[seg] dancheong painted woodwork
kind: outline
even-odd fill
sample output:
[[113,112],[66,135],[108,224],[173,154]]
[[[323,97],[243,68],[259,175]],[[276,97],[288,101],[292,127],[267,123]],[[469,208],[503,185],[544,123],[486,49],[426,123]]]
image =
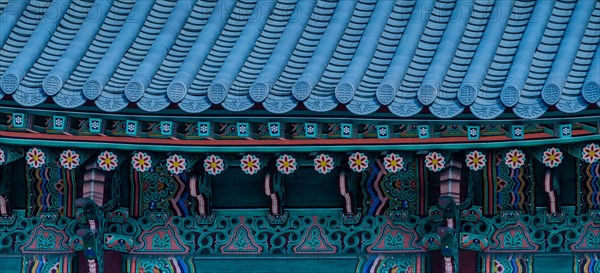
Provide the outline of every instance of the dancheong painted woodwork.
[[118,0],[0,0],[0,272],[14,273],[79,272],[103,273],[239,272],[532,273],[600,273],[600,2],[596,0],[421,0],[270,0],[266,1]]

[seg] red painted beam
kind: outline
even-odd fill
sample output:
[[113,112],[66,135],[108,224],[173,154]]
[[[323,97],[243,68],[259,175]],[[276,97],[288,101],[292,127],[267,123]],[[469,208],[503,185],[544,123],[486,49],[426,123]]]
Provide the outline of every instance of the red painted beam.
[[[0,137],[40,140],[90,142],[103,142],[131,144],[169,145],[180,146],[280,146],[278,145],[293,146],[330,145],[382,145],[405,144],[433,144],[456,143],[478,143],[493,142],[512,141],[512,139],[506,136],[484,136],[477,140],[468,140],[467,137],[447,137],[423,139],[416,138],[368,139],[306,139],[298,140],[278,139],[256,140],[252,139],[224,140],[205,139],[201,140],[163,139],[128,137],[102,136],[85,136],[46,134],[43,133],[33,134],[25,132],[7,131],[0,131]],[[526,134],[524,140],[529,140],[550,139],[555,137],[544,132],[536,133]],[[591,135],[594,133],[584,130],[572,130],[572,136],[582,136]]]

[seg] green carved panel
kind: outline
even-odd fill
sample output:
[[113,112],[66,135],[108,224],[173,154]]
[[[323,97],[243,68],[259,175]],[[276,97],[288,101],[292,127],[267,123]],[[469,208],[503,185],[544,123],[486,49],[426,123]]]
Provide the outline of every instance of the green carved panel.
[[516,162],[509,164],[506,163],[510,153],[514,152],[515,156],[523,156],[525,160],[532,160],[527,158],[527,154],[520,150],[514,148],[514,150],[498,153],[495,160],[496,168],[497,204],[500,211],[509,210],[519,210],[525,213],[532,213],[534,201],[532,191],[534,188],[534,180],[532,179],[533,169],[533,164],[527,164]]

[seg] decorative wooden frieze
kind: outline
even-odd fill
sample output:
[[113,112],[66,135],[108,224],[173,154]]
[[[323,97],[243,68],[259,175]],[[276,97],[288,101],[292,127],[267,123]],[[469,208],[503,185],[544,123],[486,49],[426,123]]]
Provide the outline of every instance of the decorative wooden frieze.
[[433,127],[430,125],[418,125],[418,137],[422,139],[427,139],[433,137]]
[[524,139],[525,131],[525,126],[523,125],[518,125],[514,124],[509,126],[510,130],[509,131],[509,137],[513,139]]
[[321,130],[321,128],[318,123],[304,123],[304,131],[306,138],[315,138],[319,137]]
[[31,127],[31,124],[30,115],[29,115],[22,113],[13,113],[11,116],[11,121],[10,126],[11,124],[12,129],[26,129]]
[[478,140],[480,136],[480,126],[467,126],[467,136],[469,140]]
[[451,125],[444,125],[436,126],[437,132],[436,137],[449,137],[466,136],[468,135],[468,131],[467,133],[466,128],[464,125],[457,124],[453,124]]
[[88,121],[88,128],[90,133],[94,133],[98,134],[103,132],[104,130],[104,124],[102,119],[98,118],[89,118]]
[[251,123],[247,122],[237,122],[236,125],[236,129],[237,135],[238,137],[247,138],[251,137],[253,134],[253,127]]
[[378,136],[377,125],[371,124],[356,124],[356,138],[362,139],[363,138],[377,138]]
[[276,138],[280,138],[284,136],[285,130],[285,129],[282,123],[280,122],[270,122],[268,123],[267,123],[269,135],[272,137]]
[[354,137],[356,133],[355,131],[354,124],[348,123],[341,123],[340,126],[340,137],[343,138],[352,138]]
[[68,119],[64,116],[53,116],[52,118],[52,122],[51,127],[50,125],[51,130],[58,131],[64,131],[68,128],[69,124],[69,119]]
[[212,122],[202,121],[201,122],[197,122],[197,129],[196,127],[197,135],[200,137],[209,138],[213,136],[213,131]]
[[572,134],[572,124],[568,123],[570,124],[557,124],[555,125],[554,136],[555,136],[562,139],[563,138],[571,138]]
[[125,134],[129,136],[138,136],[140,131],[139,124],[139,122],[134,120],[127,120],[125,123]]
[[388,139],[392,137],[393,133],[389,125],[378,125],[376,126],[377,132],[377,138],[382,139]]
[[175,136],[177,132],[175,123],[171,121],[161,121],[160,124],[160,129],[161,135],[165,136],[166,137],[171,137]]

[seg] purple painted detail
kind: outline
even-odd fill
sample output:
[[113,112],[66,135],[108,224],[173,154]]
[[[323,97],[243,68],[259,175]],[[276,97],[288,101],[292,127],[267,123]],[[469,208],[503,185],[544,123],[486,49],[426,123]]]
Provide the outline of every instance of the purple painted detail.
[[304,234],[301,241],[298,245],[293,248],[294,253],[299,254],[327,253],[332,254],[336,253],[337,247],[333,246],[327,239],[325,235],[325,232],[321,226],[317,224],[317,217],[313,217],[313,223],[307,230]]
[[250,231],[248,227],[244,224],[245,217],[241,216],[240,219],[240,224],[234,229],[233,234],[230,238],[228,242],[220,248],[221,252],[225,254],[258,254],[262,253],[263,247],[256,243],[254,239],[250,235]]
[[600,224],[593,223],[589,223],[583,228],[584,232],[579,233],[580,235],[579,240],[570,246],[570,249],[575,252],[597,252],[600,247]]
[[163,254],[170,253],[186,254],[190,252],[190,247],[183,243],[176,230],[171,224],[163,224],[165,225],[155,227],[151,229],[143,231],[139,236],[140,244],[135,246],[131,252],[138,254]]
[[529,251],[533,252],[540,249],[540,245],[534,242],[530,235],[528,229],[520,222],[513,225],[510,225],[502,229],[498,229],[492,236],[492,242],[489,247],[487,251],[490,252],[506,252],[525,251]]
[[64,230],[59,230],[55,228],[44,226],[37,226],[33,231],[27,242],[20,249],[22,253],[63,253],[71,248],[68,245],[68,238]]
[[418,245],[418,234],[414,230],[410,230],[400,226],[394,225],[389,222],[380,229],[379,236],[375,240],[373,244],[366,248],[369,253],[396,253],[400,251],[404,253],[410,253],[414,252],[416,253],[424,251],[422,246]]

